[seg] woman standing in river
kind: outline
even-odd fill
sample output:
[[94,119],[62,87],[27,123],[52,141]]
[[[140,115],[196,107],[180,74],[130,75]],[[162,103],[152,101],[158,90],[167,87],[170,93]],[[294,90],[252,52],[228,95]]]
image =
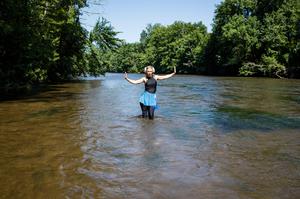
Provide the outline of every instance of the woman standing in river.
[[142,116],[143,118],[148,116],[150,120],[151,119],[154,119],[154,111],[157,104],[156,103],[156,93],[157,81],[167,79],[173,76],[176,72],[176,68],[174,66],[174,72],[170,74],[164,75],[155,75],[155,68],[152,66],[148,66],[144,68],[145,77],[139,78],[141,79],[135,80],[129,79],[126,72],[125,71],[124,77],[127,81],[133,84],[137,84],[144,83],[145,85],[145,90],[142,94],[139,101],[142,112]]

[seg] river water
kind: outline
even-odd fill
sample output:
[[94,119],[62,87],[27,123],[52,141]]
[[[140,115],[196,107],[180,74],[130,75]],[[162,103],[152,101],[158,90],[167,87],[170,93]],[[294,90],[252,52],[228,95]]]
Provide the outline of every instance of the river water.
[[[298,198],[300,194],[300,81],[257,78],[214,77],[177,75],[170,79],[159,81],[157,96],[160,108],[155,113],[154,121],[140,118],[139,96],[143,91],[143,85],[133,85],[124,80],[122,74],[107,74],[106,77],[61,84],[52,85],[35,94],[20,98],[1,100],[0,106],[0,198],[156,198],[294,198]],[[141,74],[128,74],[131,79],[140,78]]]

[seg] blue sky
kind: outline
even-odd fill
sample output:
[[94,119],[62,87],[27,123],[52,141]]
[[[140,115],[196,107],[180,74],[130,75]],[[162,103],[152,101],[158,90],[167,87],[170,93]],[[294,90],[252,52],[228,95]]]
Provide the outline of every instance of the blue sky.
[[[139,41],[140,34],[150,22],[151,24],[158,23],[164,25],[171,25],[174,21],[195,22],[202,21],[207,27],[209,32],[211,30],[211,26],[214,15],[215,5],[219,4],[222,0],[103,0],[99,2],[103,5],[95,5],[91,4],[88,8],[83,9],[84,13],[81,17],[81,21],[83,25],[87,30],[91,30],[95,23],[98,17],[103,17],[110,21],[115,30],[119,32],[118,37],[125,40],[130,43]],[[97,0],[90,0],[90,2],[94,2]],[[91,14],[86,12],[96,13],[98,14]]]

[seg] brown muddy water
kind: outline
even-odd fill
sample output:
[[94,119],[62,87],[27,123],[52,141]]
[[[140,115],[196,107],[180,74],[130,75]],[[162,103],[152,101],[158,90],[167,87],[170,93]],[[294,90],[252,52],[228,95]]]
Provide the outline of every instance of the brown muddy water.
[[[256,78],[211,77],[178,75],[170,79],[159,82],[157,95],[160,109],[155,112],[156,117],[153,121],[140,118],[139,97],[143,90],[143,85],[131,85],[123,79],[122,74],[107,74],[105,78],[84,80],[76,82],[52,85],[47,89],[36,94],[16,99],[2,100],[0,106],[0,198],[139,198],[145,199],[174,198],[192,199],[197,198],[300,198],[300,81]],[[128,74],[132,78],[139,78],[141,74]]]

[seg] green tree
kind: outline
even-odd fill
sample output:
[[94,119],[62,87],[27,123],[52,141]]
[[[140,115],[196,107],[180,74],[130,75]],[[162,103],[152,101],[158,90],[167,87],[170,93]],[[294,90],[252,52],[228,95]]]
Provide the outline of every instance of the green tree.
[[295,76],[299,75],[299,63],[295,60],[299,59],[299,7],[296,0],[274,0],[270,1],[246,0],[226,0],[216,7],[213,30],[205,50],[205,62],[208,66],[207,71],[213,74],[222,74],[259,75],[276,77],[287,76]]
[[147,44],[151,34],[154,29],[157,28],[161,27],[162,25],[158,23],[157,23],[153,25],[152,24],[148,24],[145,29],[145,30],[142,31],[140,35],[140,42],[141,44],[143,49],[145,49],[145,48]]
[[0,34],[1,38],[0,43],[0,87],[15,87],[26,84],[37,83],[41,81],[53,81],[65,79],[71,76],[75,76],[79,75],[85,70],[85,66],[83,58],[86,36],[86,32],[81,26],[79,21],[80,11],[86,4],[86,0],[55,0],[51,1],[47,0],[18,0],[12,1],[4,0],[0,2]]
[[143,71],[142,58],[142,48],[140,43],[132,43],[128,44],[124,44],[111,54],[110,59],[110,64],[109,71],[114,72],[141,72]]
[[87,68],[88,68],[87,72],[92,75],[96,76],[102,74],[104,74],[108,69],[109,71],[110,62],[109,57],[110,59],[110,51],[114,51],[115,50],[121,45],[122,41],[116,37],[118,33],[114,29],[112,25],[104,18],[99,18],[96,23],[94,28],[93,29],[90,33],[89,37],[88,44],[86,51]]
[[154,65],[158,72],[166,72],[175,66],[179,67],[178,68],[178,72],[186,73],[190,73],[200,71],[199,68],[201,64],[203,59],[204,47],[208,40],[208,35],[205,26],[201,23],[186,23],[178,21],[168,26],[157,26],[153,28],[147,39],[144,57],[143,55],[142,60],[145,65]]
[[231,43],[232,48],[227,57],[227,64],[232,65],[239,65],[244,62],[253,61],[257,59],[256,51],[260,48],[260,41],[259,43],[260,35],[260,23],[255,16],[251,16],[246,19],[241,15],[235,15],[222,27],[223,33],[223,38],[225,41],[225,43]]

